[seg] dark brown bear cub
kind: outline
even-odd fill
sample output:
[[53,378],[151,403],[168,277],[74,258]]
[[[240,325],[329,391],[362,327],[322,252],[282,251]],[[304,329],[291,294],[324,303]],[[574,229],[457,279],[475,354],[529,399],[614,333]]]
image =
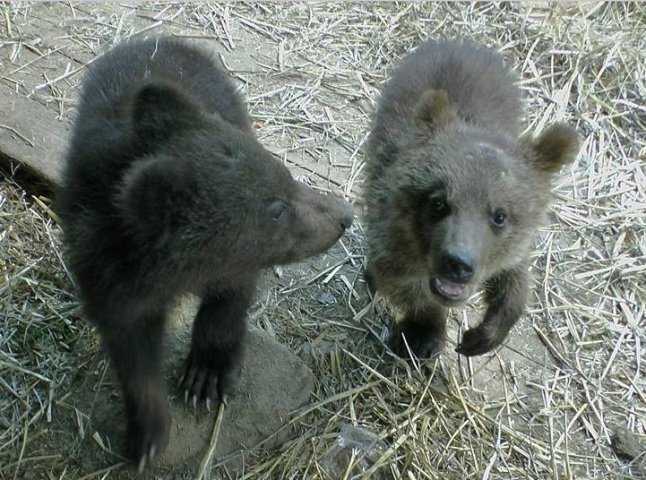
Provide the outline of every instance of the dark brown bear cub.
[[548,127],[537,139],[518,137],[520,108],[519,91],[499,55],[479,47],[446,42],[426,41],[403,61],[383,90],[373,123],[367,150],[367,181],[365,190],[369,252],[367,275],[372,286],[403,311],[403,320],[396,323],[391,341],[392,348],[403,357],[407,353],[406,344],[418,357],[427,357],[439,351],[445,332],[447,308],[461,304],[482,287],[488,308],[480,325],[465,332],[457,351],[466,355],[478,355],[489,351],[501,343],[524,310],[528,286],[528,258],[534,232],[548,204],[551,179],[563,165],[573,160],[578,150],[577,134],[570,127],[558,124]]
[[261,268],[297,261],[329,249],[353,221],[348,202],[321,195],[293,179],[287,169],[259,144],[251,127],[251,120],[233,84],[208,55],[184,42],[167,38],[129,41],[116,47],[94,62],[86,76],[57,203],[64,233],[68,263],[77,281],[86,314],[98,327],[121,384],[126,407],[131,457],[143,467],[167,445],[170,421],[160,365],[162,340],[167,311],[179,294],[192,291],[203,298],[193,326],[192,345],[181,387],[191,396],[209,402],[224,400],[235,391],[241,367],[246,315]]

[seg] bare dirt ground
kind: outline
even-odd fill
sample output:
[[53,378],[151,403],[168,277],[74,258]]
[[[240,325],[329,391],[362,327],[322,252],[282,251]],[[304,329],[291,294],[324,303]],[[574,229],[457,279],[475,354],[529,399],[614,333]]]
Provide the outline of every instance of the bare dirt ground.
[[[308,405],[294,412],[285,426],[292,438],[277,446],[267,442],[247,446],[243,464],[233,468],[228,457],[214,457],[212,478],[573,479],[646,478],[645,280],[646,239],[645,108],[646,7],[635,3],[528,4],[290,3],[0,3],[0,159],[30,160],[45,178],[56,179],[84,68],[106,49],[129,35],[173,34],[191,38],[217,54],[244,91],[264,145],[283,159],[295,175],[323,190],[344,194],[353,202],[359,221],[328,255],[268,273],[249,321],[295,353],[314,373],[316,384]],[[561,175],[549,221],[538,235],[532,269],[536,280],[528,313],[497,352],[469,361],[452,352],[467,324],[479,321],[482,310],[476,297],[468,309],[452,312],[447,350],[439,359],[410,365],[389,354],[383,343],[391,311],[380,299],[371,300],[363,280],[364,244],[361,223],[362,148],[381,83],[404,54],[426,37],[471,39],[499,50],[518,74],[526,99],[526,128],[533,133],[559,119],[577,126],[584,143],[579,158]],[[110,374],[94,333],[83,319],[60,254],[60,235],[47,190],[24,184],[25,170],[5,161],[0,189],[0,478],[129,478],[133,473],[119,458],[119,398],[99,388]],[[158,478],[195,478],[195,464],[178,459],[148,474]],[[171,449],[196,448],[180,438]]]

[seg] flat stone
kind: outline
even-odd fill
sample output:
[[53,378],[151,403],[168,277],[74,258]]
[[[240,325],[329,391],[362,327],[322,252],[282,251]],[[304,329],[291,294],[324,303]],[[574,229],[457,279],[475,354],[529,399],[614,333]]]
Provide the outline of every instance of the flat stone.
[[[263,331],[253,328],[247,337],[245,358],[238,394],[230,400],[224,411],[223,419],[212,464],[224,466],[229,473],[234,473],[242,467],[246,450],[263,441],[262,449],[273,449],[292,437],[293,428],[282,428],[294,410],[308,402],[314,386],[314,375],[301,359]],[[190,401],[186,405],[177,385],[190,344],[191,326],[197,306],[196,299],[189,299],[181,304],[171,316],[167,341],[164,347],[166,382],[169,393],[169,405],[173,423],[168,447],[160,456],[150,473],[152,478],[179,478],[183,475],[194,475],[207,452],[217,415],[218,405],[213,405],[210,413],[203,402],[195,408]],[[120,392],[111,371],[98,388],[96,369],[91,369],[78,384],[85,384],[75,402],[75,409],[90,415],[91,423],[85,439],[99,438],[117,452],[122,451],[125,422]],[[84,471],[105,467],[102,461],[93,458],[92,452],[101,453],[94,443],[87,441],[81,456]],[[135,469],[127,468],[119,471],[114,478],[136,478]],[[99,397],[92,392],[101,391]]]
[[[234,452],[253,446],[276,432],[288,420],[290,412],[307,403],[314,386],[314,376],[308,367],[294,354],[265,332],[252,328],[246,341],[246,355],[238,393],[226,406],[213,463]],[[182,398],[176,397],[170,401],[173,423],[169,445],[160,459],[160,466],[171,466],[186,463],[193,466],[198,466],[208,448],[217,413],[217,406],[212,407],[212,413],[208,413],[204,405],[198,405],[197,414],[192,405],[185,405]],[[196,308],[195,301],[187,301],[182,304],[174,315],[174,320],[169,337],[167,375],[169,384],[176,383],[190,346],[190,329]],[[289,439],[290,429],[283,429],[263,444],[263,448],[272,448]],[[243,457],[238,456],[226,463],[234,469]]]

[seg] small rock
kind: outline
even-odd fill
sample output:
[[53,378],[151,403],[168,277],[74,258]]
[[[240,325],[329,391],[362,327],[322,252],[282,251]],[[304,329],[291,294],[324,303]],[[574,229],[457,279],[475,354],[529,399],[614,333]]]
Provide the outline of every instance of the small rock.
[[[351,473],[353,478],[367,472],[379,458],[385,449],[383,442],[379,441],[377,434],[361,427],[346,424],[342,426],[334,442],[321,461],[321,466],[326,478],[335,480],[341,478],[346,474],[350,461],[355,461]],[[371,473],[371,478],[377,480],[386,480],[391,478],[384,469],[378,469]]]
[[284,275],[284,270],[282,266],[274,266],[272,269],[275,276],[275,277],[279,279],[283,277]]
[[304,342],[301,348],[301,355],[305,358],[310,355],[313,356],[324,356],[328,354],[336,349],[336,342],[322,339],[318,339],[310,342]]
[[611,438],[611,447],[618,457],[625,460],[631,461],[646,453],[646,439],[641,439],[626,428],[620,427],[616,429]]
[[333,294],[329,291],[325,291],[320,294],[318,298],[318,302],[324,305],[330,305],[336,303],[336,299]]

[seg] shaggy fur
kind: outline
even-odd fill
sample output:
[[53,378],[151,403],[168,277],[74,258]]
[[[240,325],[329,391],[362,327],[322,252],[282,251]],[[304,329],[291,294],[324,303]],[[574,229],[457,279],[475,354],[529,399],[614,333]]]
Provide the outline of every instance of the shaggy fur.
[[445,42],[426,41],[402,62],[384,89],[375,115],[367,148],[367,181],[365,191],[369,253],[367,273],[372,286],[404,312],[403,320],[396,324],[391,342],[393,349],[401,355],[406,355],[408,345],[417,356],[426,357],[438,352],[445,334],[447,308],[463,303],[480,288],[484,288],[488,308],[482,323],[466,332],[457,350],[466,355],[481,355],[500,344],[524,310],[528,286],[528,258],[533,236],[549,201],[551,178],[561,167],[575,158],[578,149],[576,132],[561,124],[550,126],[537,139],[519,138],[520,93],[498,54],[475,46]]
[[77,280],[86,315],[98,327],[121,384],[126,407],[131,457],[143,466],[167,445],[170,421],[160,368],[166,312],[178,295],[190,291],[203,297],[194,325],[191,349],[182,383],[187,394],[213,403],[234,393],[242,363],[246,313],[253,296],[258,275],[264,267],[298,261],[329,249],[353,221],[348,202],[321,195],[293,179],[287,169],[259,144],[251,127],[251,120],[232,83],[207,54],[179,40],[165,39],[132,40],[115,47],[92,65],[85,80],[57,203],[65,237],[67,261]]

